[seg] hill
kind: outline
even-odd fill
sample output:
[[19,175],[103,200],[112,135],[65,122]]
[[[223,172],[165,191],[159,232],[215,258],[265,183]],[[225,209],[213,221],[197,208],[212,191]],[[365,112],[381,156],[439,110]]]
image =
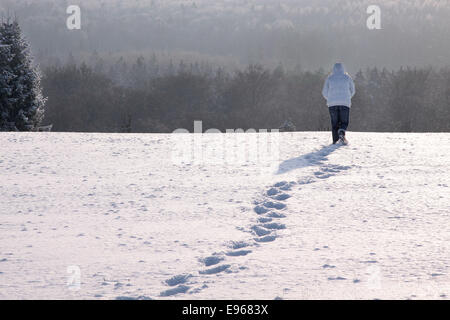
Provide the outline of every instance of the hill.
[[273,134],[149,134],[1,133],[0,138],[0,230],[0,298],[83,299],[167,298],[218,299],[324,299],[345,298],[368,299],[445,299],[449,297],[449,184],[450,134],[348,133],[350,146],[330,146],[328,132]]

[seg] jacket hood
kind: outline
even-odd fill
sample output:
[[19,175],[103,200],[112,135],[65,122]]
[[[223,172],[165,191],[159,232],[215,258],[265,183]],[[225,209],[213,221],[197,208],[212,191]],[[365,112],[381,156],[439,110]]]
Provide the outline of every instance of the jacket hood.
[[333,74],[341,74],[345,73],[345,68],[343,64],[341,63],[336,63],[333,68]]

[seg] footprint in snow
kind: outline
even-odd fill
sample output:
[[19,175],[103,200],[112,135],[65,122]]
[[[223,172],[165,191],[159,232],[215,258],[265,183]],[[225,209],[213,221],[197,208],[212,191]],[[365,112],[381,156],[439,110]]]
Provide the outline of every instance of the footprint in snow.
[[282,182],[275,183],[273,186],[273,187],[278,188],[283,186],[287,184],[287,181],[280,181]]
[[229,271],[228,269],[232,266],[228,264],[224,265],[221,265],[214,268],[207,269],[205,270],[199,271],[200,274],[210,275],[211,274],[216,274],[225,271]]
[[256,220],[260,223],[265,223],[270,222],[274,219],[267,217],[261,217]]
[[289,184],[287,184],[285,185],[281,187],[280,186],[280,190],[286,191],[290,191],[291,189],[291,185]]
[[285,208],[286,206],[285,204],[278,202],[267,201],[262,204],[267,208],[280,210]]
[[250,243],[242,241],[231,241],[228,247],[232,249],[239,249],[247,247],[251,245]]
[[252,252],[251,250],[240,250],[236,251],[231,251],[226,253],[227,256],[232,256],[234,257],[239,256],[244,256]]
[[258,206],[255,207],[254,210],[256,213],[260,215],[260,214],[264,214],[268,212],[268,209],[267,209],[263,207],[258,205]]
[[319,171],[314,172],[314,174],[317,178],[322,179],[326,179],[331,177],[334,176],[342,171],[348,170],[352,168],[350,166],[346,166],[334,165],[330,164],[330,165],[323,166],[319,168]]
[[166,284],[170,286],[174,286],[186,283],[192,276],[193,275],[187,274],[181,274],[179,275],[173,276],[172,278],[165,280]]
[[162,297],[165,297],[174,295],[182,293],[186,293],[190,288],[189,286],[181,285],[171,289],[166,290],[160,293],[161,298]]
[[273,230],[277,230],[286,229],[286,226],[284,224],[278,223],[267,223],[263,225],[264,228]]
[[278,195],[277,195],[273,197],[275,200],[282,201],[286,200],[291,197],[291,196],[285,193],[283,193]]
[[204,258],[200,261],[206,266],[209,266],[217,264],[223,260],[224,259],[223,257],[215,256],[211,256]]
[[275,240],[276,238],[276,236],[272,235],[267,235],[269,236],[265,236],[260,238],[257,238],[253,239],[257,242],[271,242]]
[[263,227],[256,225],[251,227],[252,231],[258,236],[265,236],[271,233],[271,231]]
[[283,214],[281,214],[276,212],[272,212],[268,214],[268,217],[273,218],[284,218],[287,217]]

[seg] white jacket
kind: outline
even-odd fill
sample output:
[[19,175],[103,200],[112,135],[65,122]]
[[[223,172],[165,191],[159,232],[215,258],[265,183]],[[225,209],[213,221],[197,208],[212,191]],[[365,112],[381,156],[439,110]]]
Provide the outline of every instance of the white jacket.
[[355,87],[354,82],[350,75],[346,73],[343,64],[339,63],[335,63],[333,70],[333,73],[328,76],[325,82],[322,94],[327,101],[327,104],[329,107],[334,106],[344,106],[351,107],[351,100],[355,93]]

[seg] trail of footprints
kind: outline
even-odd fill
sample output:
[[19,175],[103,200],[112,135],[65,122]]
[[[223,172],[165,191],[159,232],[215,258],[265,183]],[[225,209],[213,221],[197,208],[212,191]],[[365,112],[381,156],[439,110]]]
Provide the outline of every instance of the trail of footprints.
[[[263,243],[274,241],[277,237],[276,231],[287,228],[280,220],[286,216],[282,213],[286,209],[286,205],[282,202],[288,199],[290,195],[286,193],[297,183],[284,181],[276,184],[267,191],[262,201],[255,202],[254,212],[258,215],[257,223],[251,226],[248,231],[252,236],[252,240],[248,241],[231,241],[227,246],[227,250],[223,253],[215,253],[205,258],[200,259],[205,268],[198,271],[198,275],[212,275],[222,272],[233,273],[232,265],[224,262],[227,258],[232,259],[232,258],[244,256],[252,252],[251,248],[259,245]],[[171,288],[160,293],[162,297],[169,296],[181,293],[195,293],[208,286],[204,283],[202,287],[191,290],[190,282],[195,276],[191,274],[181,274],[166,280],[166,285]]]
[[[166,280],[165,284],[170,288],[160,293],[161,298],[174,295],[187,293],[191,294],[196,293],[207,287],[207,282],[204,282],[202,286],[195,288],[191,286],[197,284],[194,279],[198,276],[212,275],[224,272],[229,273],[238,272],[238,270],[233,270],[231,262],[226,264],[225,260],[243,256],[252,253],[251,248],[259,246],[266,243],[275,241],[278,237],[277,230],[286,229],[286,225],[282,223],[282,219],[286,217],[285,213],[287,207],[284,202],[291,197],[289,193],[293,186],[313,183],[319,179],[326,179],[344,170],[350,169],[350,167],[333,165],[325,165],[315,172],[313,177],[309,176],[297,182],[293,181],[290,182],[284,181],[276,183],[265,192],[261,200],[255,201],[253,211],[257,215],[256,224],[252,225],[247,231],[252,235],[252,239],[248,241],[231,241],[227,244],[227,248],[226,252],[214,253],[210,256],[201,259],[200,262],[204,265],[204,269],[198,270],[197,275],[189,274],[184,274],[176,275]],[[237,269],[244,269],[247,267],[242,266]]]

